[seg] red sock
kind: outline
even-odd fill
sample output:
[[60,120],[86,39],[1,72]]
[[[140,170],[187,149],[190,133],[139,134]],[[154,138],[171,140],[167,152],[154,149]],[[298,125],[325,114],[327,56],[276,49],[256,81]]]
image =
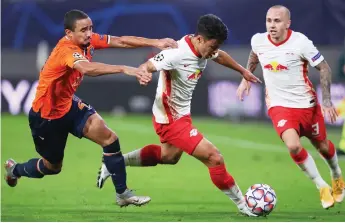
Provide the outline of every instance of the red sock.
[[300,164],[304,162],[306,160],[308,156],[308,153],[303,147],[302,150],[297,154],[290,153],[290,155],[294,161],[298,164]]
[[142,166],[155,166],[160,163],[161,163],[161,146],[152,144],[146,146],[141,149],[140,154],[141,162]]
[[333,158],[335,154],[336,151],[333,143],[329,140],[328,141],[328,145],[329,147],[328,152],[329,153],[325,154],[321,152],[319,153],[327,160],[329,160]]
[[221,165],[214,167],[209,167],[209,171],[211,179],[215,186],[217,186],[220,190],[224,190],[229,189],[236,184],[233,178],[227,171],[225,167],[225,164],[221,164]]

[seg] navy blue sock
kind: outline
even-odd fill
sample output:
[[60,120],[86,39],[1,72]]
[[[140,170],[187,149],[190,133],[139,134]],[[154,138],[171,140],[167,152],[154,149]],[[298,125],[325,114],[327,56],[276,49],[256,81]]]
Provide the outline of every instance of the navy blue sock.
[[122,193],[127,189],[126,180],[126,170],[125,165],[124,158],[120,150],[120,144],[118,138],[116,141],[111,144],[107,146],[103,147],[103,156],[104,162],[108,170],[111,174],[112,180],[115,187],[117,193],[121,194]]
[[18,177],[25,176],[25,177],[34,178],[43,178],[45,174],[46,175],[54,175],[60,173],[60,171],[53,171],[45,167],[45,166],[42,159],[34,158],[25,163],[18,163],[15,167],[13,171],[13,174]]
[[31,158],[28,162],[24,163],[18,163],[15,167],[13,171],[13,174],[18,177],[25,176],[25,177],[34,178],[42,178],[44,175],[38,170],[37,166],[38,162],[40,159],[36,158],[32,159]]

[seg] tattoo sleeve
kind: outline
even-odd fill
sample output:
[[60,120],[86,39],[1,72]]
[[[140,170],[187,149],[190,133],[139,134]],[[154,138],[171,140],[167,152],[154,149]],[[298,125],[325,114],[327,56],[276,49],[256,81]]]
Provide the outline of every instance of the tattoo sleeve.
[[249,71],[253,73],[255,70],[257,66],[257,65],[259,62],[258,56],[251,50],[251,52],[250,52],[247,64],[247,67],[246,67]]
[[322,62],[318,64],[315,68],[319,70],[320,72],[320,81],[322,92],[322,102],[323,106],[328,107],[332,106],[330,88],[331,84],[331,80],[332,74],[331,70],[328,64],[324,59]]

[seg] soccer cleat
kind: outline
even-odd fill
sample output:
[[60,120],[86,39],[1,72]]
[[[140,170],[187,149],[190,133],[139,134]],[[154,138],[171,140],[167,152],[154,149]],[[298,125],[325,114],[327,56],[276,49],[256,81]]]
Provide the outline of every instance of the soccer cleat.
[[320,190],[320,198],[322,206],[325,209],[329,209],[327,208],[333,207],[335,202],[331,192],[331,188],[327,186],[328,187],[321,187]]
[[345,196],[345,184],[344,180],[340,177],[336,179],[332,179],[332,185],[333,197],[335,201],[339,203],[342,202]]
[[250,211],[245,204],[245,202],[240,203],[238,206],[237,206],[241,214],[249,217],[257,217],[259,216],[255,214]]
[[14,187],[18,184],[17,183],[19,177],[16,177],[13,173],[13,171],[17,163],[12,159],[8,159],[5,163],[4,166],[6,171],[5,178],[6,181],[9,186]]
[[120,194],[116,194],[116,203],[121,207],[125,207],[129,205],[141,206],[146,204],[150,202],[151,200],[151,198],[147,196],[136,196],[131,189],[126,189],[124,193]]
[[104,183],[110,175],[109,171],[107,170],[106,166],[102,161],[102,164],[98,172],[97,181],[97,183],[96,184],[99,189],[103,189],[102,188],[104,184]]

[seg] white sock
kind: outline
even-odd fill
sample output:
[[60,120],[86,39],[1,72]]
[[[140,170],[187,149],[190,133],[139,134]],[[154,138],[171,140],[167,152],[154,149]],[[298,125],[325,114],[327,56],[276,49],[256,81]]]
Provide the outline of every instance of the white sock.
[[234,203],[238,206],[244,202],[244,197],[240,189],[236,183],[235,185],[230,188],[226,190],[222,190]]
[[125,165],[128,166],[142,166],[141,163],[141,156],[140,158],[141,149],[138,149],[123,155],[124,157]]
[[325,159],[321,154],[321,156],[325,161],[328,165],[331,172],[331,176],[336,179],[341,177],[342,175],[341,169],[340,168],[338,162],[337,154],[335,153],[333,157],[330,159]]
[[303,163],[297,164],[304,172],[315,184],[318,189],[322,188],[320,187],[325,187],[329,186],[323,179],[320,174],[314,161],[314,160],[310,154],[308,152],[308,156],[306,159]]

